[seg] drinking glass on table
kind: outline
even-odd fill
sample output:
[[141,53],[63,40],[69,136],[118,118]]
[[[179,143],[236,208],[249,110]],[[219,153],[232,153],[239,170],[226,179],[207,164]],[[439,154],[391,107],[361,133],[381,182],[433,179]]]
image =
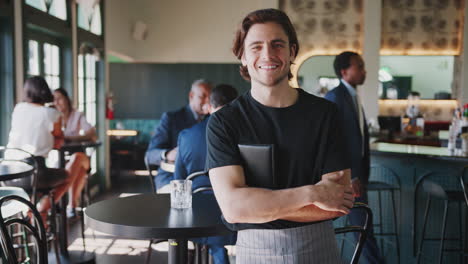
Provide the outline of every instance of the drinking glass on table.
[[173,208],[180,209],[191,208],[192,206],[192,181],[190,180],[173,180],[169,183],[171,184],[171,207]]

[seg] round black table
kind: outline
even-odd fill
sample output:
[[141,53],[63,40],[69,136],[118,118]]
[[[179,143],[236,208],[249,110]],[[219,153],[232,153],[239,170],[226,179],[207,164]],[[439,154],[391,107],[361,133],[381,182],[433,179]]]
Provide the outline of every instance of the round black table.
[[117,236],[130,238],[143,239],[151,239],[156,238],[169,240],[168,263],[187,263],[187,242],[188,238],[216,236],[230,234],[230,232],[224,225],[221,220],[221,213],[217,203],[213,195],[207,194],[193,194],[192,208],[188,209],[174,209],[170,207],[170,194],[142,194],[123,198],[116,198],[95,203],[88,207],[85,212],[86,217],[85,221],[88,226],[98,231]]
[[98,141],[76,141],[66,142],[61,146],[61,150],[72,151],[80,151],[87,148],[94,147],[94,148],[99,146],[102,145],[101,141],[97,140]]
[[16,179],[31,176],[32,173],[34,169],[34,167],[22,161],[7,160],[3,160],[0,164],[0,181],[4,181]]

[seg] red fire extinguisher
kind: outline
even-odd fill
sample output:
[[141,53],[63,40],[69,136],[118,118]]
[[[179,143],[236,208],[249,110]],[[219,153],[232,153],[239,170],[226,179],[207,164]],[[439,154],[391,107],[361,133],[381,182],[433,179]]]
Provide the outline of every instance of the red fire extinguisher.
[[114,118],[114,113],[113,100],[113,96],[112,92],[109,92],[106,98],[106,118],[110,120],[113,120]]

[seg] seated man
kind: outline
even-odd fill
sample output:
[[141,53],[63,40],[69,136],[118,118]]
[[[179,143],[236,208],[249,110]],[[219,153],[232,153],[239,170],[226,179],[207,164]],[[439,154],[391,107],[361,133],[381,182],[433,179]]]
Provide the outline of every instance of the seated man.
[[[146,158],[150,164],[160,165],[161,161],[174,162],[177,152],[177,140],[179,132],[186,128],[188,128],[203,120],[206,114],[207,114],[203,108],[204,105],[208,103],[208,100],[211,89],[211,84],[204,80],[196,80],[192,85],[189,95],[189,104],[181,109],[175,111],[163,113],[159,124],[153,136],[150,141],[146,154]],[[170,192],[170,187],[169,183],[173,178],[173,173],[165,171],[160,167],[154,181],[158,193],[166,193]]]
[[[179,135],[178,140],[178,154],[176,160],[176,168],[174,176],[175,179],[185,179],[191,174],[195,172],[203,171],[205,167],[206,155],[206,129],[209,118],[205,118],[202,122],[182,131]],[[223,245],[231,245],[235,243],[236,235],[221,236],[197,239],[192,239],[192,241],[202,244],[210,246],[209,252],[213,257],[215,264],[222,263],[228,263],[227,252]],[[208,106],[210,115],[233,100],[237,97],[237,91],[230,85],[221,84],[215,87],[212,91],[210,97],[210,104]],[[195,189],[202,186],[211,186],[209,179],[205,174],[194,179],[192,189]]]

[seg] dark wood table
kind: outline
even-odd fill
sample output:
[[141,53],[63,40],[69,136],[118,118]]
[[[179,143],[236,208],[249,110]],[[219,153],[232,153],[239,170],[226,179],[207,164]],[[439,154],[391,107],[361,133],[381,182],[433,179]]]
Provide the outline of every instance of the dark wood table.
[[0,181],[4,181],[16,179],[31,176],[32,173],[34,169],[34,167],[22,161],[7,160],[3,160],[5,161],[0,162]]
[[59,167],[64,168],[65,166],[66,161],[65,160],[65,156],[69,153],[80,152],[84,152],[86,155],[86,149],[91,148],[96,148],[102,145],[103,144],[99,141],[79,141],[75,142],[67,142],[60,147],[62,148],[58,149],[58,150],[60,154],[59,161]]
[[138,239],[151,239],[156,238],[169,240],[168,263],[174,264],[179,263],[183,264],[187,263],[187,239],[192,238],[225,235],[230,233],[221,220],[221,212],[213,195],[205,194],[193,194],[192,208],[188,209],[174,209],[170,207],[170,194],[142,194],[123,198],[116,198],[95,203],[88,207],[85,212],[85,221],[88,226],[98,231],[117,236]]

